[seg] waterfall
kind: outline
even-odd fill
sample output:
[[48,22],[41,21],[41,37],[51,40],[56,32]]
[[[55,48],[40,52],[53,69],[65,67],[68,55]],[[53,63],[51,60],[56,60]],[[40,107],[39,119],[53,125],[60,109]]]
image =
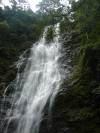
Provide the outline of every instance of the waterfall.
[[[17,63],[18,69],[19,70],[17,76],[15,86],[15,91],[13,95],[12,96],[12,106],[10,110],[8,110],[7,114],[6,119],[8,119],[7,125],[4,132],[5,133],[11,132],[12,133],[38,133],[39,131],[39,127],[43,117],[44,113],[44,108],[45,108],[47,104],[50,112],[52,105],[56,96],[59,91],[62,78],[60,71],[60,66],[58,61],[61,55],[60,54],[60,48],[61,46],[59,40],[59,27],[57,24],[55,27],[55,36],[53,42],[47,44],[45,37],[48,27],[45,30],[43,36],[40,40],[40,41],[33,45],[31,49],[31,53],[27,61],[25,68],[21,68],[24,62],[26,62],[26,58],[22,55],[20,58],[19,62]],[[13,120],[15,124],[14,131],[9,131],[9,125],[11,129],[10,123],[13,123]],[[24,69],[22,74],[21,72],[20,74],[20,69]]]

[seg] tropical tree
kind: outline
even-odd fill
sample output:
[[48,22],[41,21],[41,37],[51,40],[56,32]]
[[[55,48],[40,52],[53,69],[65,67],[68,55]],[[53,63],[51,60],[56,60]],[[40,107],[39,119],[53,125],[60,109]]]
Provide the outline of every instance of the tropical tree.
[[[90,37],[91,38],[93,39],[94,37],[92,36],[95,36],[96,39],[99,33],[96,32],[99,31],[100,31],[100,16],[98,11],[100,10],[100,1],[98,0],[80,0],[76,2],[74,0],[72,3],[72,10],[73,18],[75,22],[75,26],[76,30],[80,31],[80,32],[84,34],[88,41]],[[95,34],[96,33],[98,34]]]
[[44,14],[44,12],[51,13],[54,11],[58,11],[57,10],[61,5],[60,0],[41,0],[43,1],[38,4],[40,5],[38,5],[42,13],[43,12]]
[[57,21],[61,20],[63,9],[63,3],[62,5],[60,0],[41,0],[43,1],[39,3],[38,8],[39,6],[39,10],[42,14],[46,14],[50,16],[52,20],[52,24],[56,23]]

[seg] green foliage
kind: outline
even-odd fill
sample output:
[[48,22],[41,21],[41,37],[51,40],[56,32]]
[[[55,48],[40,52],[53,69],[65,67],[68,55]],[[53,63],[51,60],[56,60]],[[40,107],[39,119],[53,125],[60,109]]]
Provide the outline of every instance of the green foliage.
[[84,108],[76,109],[70,109],[70,111],[68,111],[66,115],[68,115],[66,117],[71,121],[75,121],[82,120],[90,118],[94,116],[94,113],[92,109],[88,107],[82,107]]
[[51,19],[51,21],[52,25],[53,25],[62,20],[64,12],[64,5],[62,5],[60,0],[43,0],[39,3],[38,8],[39,6],[39,13],[40,11],[43,15],[44,14],[48,15]]
[[[73,75],[70,81],[70,83],[69,90],[67,90],[65,95],[64,110],[66,106],[66,112],[65,117],[68,124],[72,130],[74,127],[74,131],[71,132],[74,133],[98,133],[100,132],[100,128],[98,123],[100,123],[100,12],[99,14],[100,6],[100,0],[80,0],[76,2],[74,0],[72,3],[72,7],[70,15],[72,17],[73,23],[70,23],[73,28],[71,29],[73,30],[79,33],[80,33],[80,41],[77,43],[81,44],[78,46],[80,50],[78,58],[76,62],[75,63]],[[62,33],[66,32],[66,30],[67,24],[66,26],[67,21],[61,23],[61,29]],[[67,81],[66,85],[66,87],[68,83]]]
[[30,11],[25,11],[17,9],[12,8],[11,10],[9,7],[5,7],[5,9],[0,9],[0,44],[1,46],[12,47],[10,48],[14,47],[15,49],[15,47],[20,49],[23,42],[25,42],[29,41],[33,43],[34,42],[38,40],[41,35],[42,32],[44,28],[47,24],[49,20],[47,19],[48,17],[47,15],[43,16],[42,14],[38,13],[33,13],[33,12],[29,10]]
[[0,22],[0,29],[1,31],[5,31],[9,29],[9,26],[7,22],[5,20],[4,22]]
[[98,73],[100,73],[99,71],[99,67],[100,49],[100,41],[99,37],[100,27],[100,16],[98,10],[100,7],[100,1],[98,0],[80,0],[77,2],[73,2],[72,5],[74,21],[74,29],[79,32],[81,33],[81,39],[80,46],[81,50],[80,54],[79,61],[76,66],[74,76],[76,78],[80,78],[82,81],[82,78],[87,80],[89,82],[93,80],[98,80]]
[[70,32],[71,30],[71,23],[68,18],[63,18],[63,19],[60,23],[60,30],[61,34],[62,34],[66,32]]
[[8,25],[7,21],[4,21],[0,22],[0,40],[2,40],[6,39],[7,36],[9,32],[9,23]]
[[54,27],[52,26],[48,28],[46,36],[46,41],[49,42],[53,41],[55,34]]
[[99,25],[100,23],[98,23],[100,20],[100,16],[98,12],[98,11],[100,8],[100,1],[98,0],[79,0],[79,1],[75,3],[75,2],[72,4],[74,15],[73,14],[76,26],[76,30],[78,30],[84,34],[85,33],[87,33],[90,38],[91,36],[91,34],[95,34],[95,31],[99,31],[100,30],[96,28],[100,26]]

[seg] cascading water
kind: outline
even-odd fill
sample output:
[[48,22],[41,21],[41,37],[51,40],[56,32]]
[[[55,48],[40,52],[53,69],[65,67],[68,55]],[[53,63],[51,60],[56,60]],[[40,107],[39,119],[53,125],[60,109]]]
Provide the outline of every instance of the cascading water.
[[[8,112],[6,118],[8,121],[7,126],[4,132],[4,133],[8,133],[10,123],[14,120],[16,124],[14,131],[11,132],[14,133],[38,133],[41,120],[42,120],[44,109],[47,103],[49,104],[49,109],[51,108],[54,100],[59,90],[62,79],[60,72],[60,67],[58,61],[60,57],[60,52],[59,33],[59,25],[55,26],[55,33],[56,35],[53,42],[49,44],[46,43],[45,36],[47,29],[46,27],[46,29],[43,36],[37,44],[34,44],[31,50],[31,54],[29,58],[27,60],[27,64],[23,73],[24,74],[20,74],[18,71],[17,77],[15,91],[13,96],[12,106],[10,110]],[[19,67],[19,71],[23,63],[23,58],[21,58],[21,62],[20,60],[17,65]]]

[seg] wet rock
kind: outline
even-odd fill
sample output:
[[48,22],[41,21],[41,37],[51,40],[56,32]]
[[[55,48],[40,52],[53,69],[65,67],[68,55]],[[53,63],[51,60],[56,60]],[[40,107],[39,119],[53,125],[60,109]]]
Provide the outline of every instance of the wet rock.
[[6,83],[5,82],[1,82],[0,85],[0,96],[2,96],[2,94],[3,94],[6,87]]

